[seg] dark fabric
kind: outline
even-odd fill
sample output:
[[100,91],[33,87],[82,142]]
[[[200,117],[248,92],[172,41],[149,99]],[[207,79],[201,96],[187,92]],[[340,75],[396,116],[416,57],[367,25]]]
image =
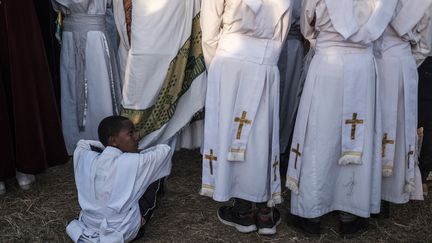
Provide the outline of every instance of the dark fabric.
[[423,182],[425,182],[429,173],[432,169],[432,57],[428,57],[418,69],[419,75],[419,104],[418,109],[419,119],[419,127],[424,127],[424,135],[419,162],[419,166],[421,171],[422,177]]
[[59,41],[55,38],[56,27],[55,20],[56,22],[57,15],[52,6],[50,0],[33,0],[35,5],[40,27],[41,29],[43,39],[48,62],[50,68],[51,78],[53,84],[57,107],[60,112],[60,49],[61,47]]
[[431,110],[432,104],[432,57],[428,57],[424,62],[418,69],[419,75],[419,87],[418,91],[419,97],[419,124],[421,127],[423,122],[432,121],[432,108]]
[[260,203],[256,203],[256,207],[259,209],[264,208],[268,208],[267,203],[268,202],[264,202]]
[[[9,80],[9,69],[6,50],[7,50],[7,43],[6,39],[1,37],[5,36],[4,29],[5,22],[4,19],[4,12],[0,11],[0,126],[2,129],[2,134],[0,137],[0,152],[1,156],[0,163],[0,181],[2,181],[2,178],[6,178],[13,177],[15,173],[15,169],[13,163],[14,160],[13,155],[13,147],[11,146],[13,143],[13,138],[11,133],[12,129],[9,114],[10,111],[9,108],[8,100],[10,100],[9,93],[5,91],[9,89],[10,84],[4,81]],[[1,4],[0,9],[1,10]]]
[[[0,163],[0,181],[13,177],[15,169],[28,174],[35,174],[43,172],[47,167],[67,162],[68,158],[62,136],[59,115],[56,108],[56,104],[43,42],[37,17],[35,11],[33,0],[2,0],[0,6],[0,34],[1,78],[0,109],[1,124],[3,129],[9,128],[12,140],[2,131],[0,152],[2,156]],[[14,157],[12,161],[6,161],[4,155],[12,151]],[[4,94],[8,95],[5,102]]]
[[432,121],[427,122],[423,123],[424,133],[423,142],[419,159],[419,166],[422,176],[422,181],[425,182],[429,174],[432,169]]
[[157,208],[157,204],[158,196],[162,194],[164,190],[163,189],[165,177],[154,182],[148,187],[143,195],[139,200],[139,204],[140,212],[142,216],[145,220],[145,224],[141,227],[137,235],[132,242],[135,242],[144,236],[145,232],[145,229],[149,222],[153,214],[155,209]]
[[139,205],[141,214],[144,218],[146,222],[147,223],[148,223],[153,213],[157,206],[157,197],[163,186],[163,182],[164,178],[162,178],[152,183],[147,189],[144,194],[139,200]]

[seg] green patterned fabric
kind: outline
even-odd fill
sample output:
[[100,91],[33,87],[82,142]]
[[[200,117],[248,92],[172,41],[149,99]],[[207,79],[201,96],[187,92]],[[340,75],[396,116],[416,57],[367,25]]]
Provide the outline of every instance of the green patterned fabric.
[[129,118],[134,123],[139,133],[140,139],[157,130],[169,122],[175,111],[178,101],[182,96],[191,86],[193,81],[206,70],[201,43],[202,36],[200,22],[200,14],[197,14],[193,20],[191,35],[184,44],[170,64],[162,87],[154,105],[149,108],[144,110],[122,109],[121,115]]

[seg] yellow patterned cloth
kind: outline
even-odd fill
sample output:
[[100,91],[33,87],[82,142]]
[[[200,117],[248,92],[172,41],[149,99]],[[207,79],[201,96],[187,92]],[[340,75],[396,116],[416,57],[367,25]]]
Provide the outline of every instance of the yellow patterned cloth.
[[191,86],[194,80],[205,71],[205,65],[202,52],[201,37],[200,16],[199,14],[194,17],[193,22],[191,35],[182,46],[175,57],[170,64],[162,87],[153,105],[147,109],[143,110],[127,109],[123,107],[121,114],[126,117],[132,120],[139,132],[139,137],[142,138],[151,133],[159,129],[169,121],[175,112],[179,100]]

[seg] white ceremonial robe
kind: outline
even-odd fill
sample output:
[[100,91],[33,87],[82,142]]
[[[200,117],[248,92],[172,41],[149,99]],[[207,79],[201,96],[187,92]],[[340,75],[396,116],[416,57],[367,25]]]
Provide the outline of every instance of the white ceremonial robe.
[[271,0],[255,1],[220,0],[202,2],[201,22],[203,33],[203,49],[208,71],[208,83],[206,104],[202,183],[201,194],[212,198],[217,201],[227,201],[234,197],[255,202],[267,202],[271,206],[282,201],[279,168],[279,73],[277,62],[289,27],[291,11],[291,0],[275,1]]
[[414,47],[419,44],[417,36],[427,30],[427,26],[419,26],[423,18],[430,18],[430,10],[431,0],[421,0],[415,1],[399,0],[399,5],[392,22],[387,28],[380,39],[375,43],[378,77],[378,96],[380,107],[382,126],[382,136],[376,143],[381,144],[381,159],[383,175],[382,184],[382,199],[394,203],[406,203],[411,199],[423,200],[422,185],[420,171],[416,162],[418,155],[417,144],[417,110],[418,80],[417,65],[412,52],[411,45],[421,52],[428,52],[419,50],[427,48],[426,46]]
[[179,134],[177,138],[177,143],[176,148],[177,150],[182,149],[196,149],[202,147],[204,136],[204,121],[202,120],[197,120],[187,125]]
[[108,146],[100,153],[92,151],[90,146],[103,148],[101,142],[80,140],[74,153],[74,170],[79,202],[81,209],[79,218],[70,222],[66,229],[67,233],[74,242],[95,242],[112,243],[129,242],[135,238],[141,226],[141,215],[138,201],[145,192],[148,186],[155,181],[168,175],[171,169],[171,164],[168,155],[170,151],[170,147],[166,145],[158,145],[138,153],[124,153],[116,148]]
[[[373,145],[375,124],[375,99],[376,71],[371,42],[381,35],[391,18],[395,4],[388,1],[366,1],[302,0],[301,30],[305,37],[310,40],[316,53],[310,64],[299,107],[291,148],[286,186],[291,189],[291,213],[306,218],[315,218],[337,209],[363,217],[369,217],[370,213],[378,213],[380,209],[381,177],[380,164],[374,162],[376,150]],[[356,3],[365,5],[359,7]]]
[[302,35],[300,29],[300,22],[301,0],[294,0],[293,5],[291,26],[279,59],[278,64],[280,72],[280,148],[280,152],[283,154],[290,145],[289,141],[293,131],[295,122],[296,114],[299,103],[304,82],[302,79],[303,64],[305,56],[304,44],[302,39]]
[[56,10],[65,13],[64,25],[62,38],[60,68],[61,76],[61,109],[62,125],[65,142],[68,153],[72,154],[78,141],[82,139],[98,139],[97,129],[101,119],[111,115],[118,114],[121,96],[121,87],[116,60],[113,50],[113,46],[107,34],[108,24],[105,19],[107,6],[111,4],[111,0],[52,0],[53,5]]
[[[122,104],[123,110],[122,115],[129,117],[140,132],[139,123],[152,119],[157,123],[164,123],[159,127],[151,126],[150,133],[140,134],[140,148],[151,146],[168,140],[181,131],[191,120],[194,115],[204,107],[206,83],[205,63],[199,63],[203,69],[193,80],[185,92],[180,94],[177,100],[169,94],[164,96],[163,91],[166,76],[172,72],[170,65],[177,60],[182,53],[182,47],[191,39],[193,22],[199,15],[201,0],[136,0],[132,1],[130,40],[128,36],[123,0],[114,0],[114,11],[117,27],[120,33],[121,41],[119,49],[119,64],[123,74],[123,97]],[[140,120],[139,116],[148,110],[157,109],[166,106],[165,100],[171,106],[167,113],[161,114],[153,112],[150,118]],[[169,86],[179,85],[174,76],[170,81]],[[178,73],[179,78],[189,73]],[[167,121],[159,122],[167,117]],[[159,104],[161,97],[164,101]],[[123,114],[125,110],[129,114]]]

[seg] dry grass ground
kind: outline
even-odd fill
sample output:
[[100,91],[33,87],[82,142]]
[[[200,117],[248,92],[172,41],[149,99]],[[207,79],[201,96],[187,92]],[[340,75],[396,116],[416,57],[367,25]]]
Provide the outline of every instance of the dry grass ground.
[[[183,150],[175,154],[173,171],[167,186],[168,190],[162,199],[151,223],[146,230],[145,238],[137,242],[318,242],[335,242],[344,241],[337,235],[337,220],[335,215],[327,215],[324,221],[324,233],[320,239],[306,239],[302,234],[285,224],[287,218],[283,217],[283,223],[279,226],[277,235],[270,237],[262,237],[255,233],[247,234],[242,234],[227,226],[220,224],[216,217],[216,209],[222,204],[214,202],[209,198],[198,195],[200,185],[201,163],[198,151],[189,151]],[[52,168],[42,175],[38,176],[37,184],[29,191],[21,191],[14,180],[7,182],[8,192],[4,196],[0,196],[0,242],[70,242],[65,232],[65,227],[69,221],[78,215],[79,210],[73,176],[72,166],[70,162],[65,165]],[[392,207],[392,215],[390,219],[380,220],[370,220],[369,230],[355,238],[350,242],[432,242],[432,201],[430,198],[423,202],[414,202],[404,205],[397,205]],[[280,208],[284,216],[288,210],[289,192],[285,192],[285,202]]]

